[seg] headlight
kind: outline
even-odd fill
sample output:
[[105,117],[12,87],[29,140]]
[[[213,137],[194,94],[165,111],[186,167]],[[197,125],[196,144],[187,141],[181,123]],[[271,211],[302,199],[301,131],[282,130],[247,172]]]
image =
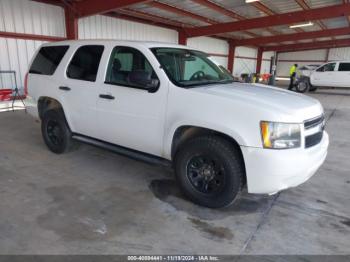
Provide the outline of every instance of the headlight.
[[282,149],[295,148],[300,147],[301,143],[301,139],[300,126],[299,124],[292,124],[272,122],[262,121],[260,124],[262,137],[263,147],[271,149]]

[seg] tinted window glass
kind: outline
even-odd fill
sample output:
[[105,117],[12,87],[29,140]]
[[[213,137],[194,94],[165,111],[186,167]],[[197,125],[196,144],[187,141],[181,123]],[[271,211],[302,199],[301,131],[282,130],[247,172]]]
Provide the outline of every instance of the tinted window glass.
[[146,76],[150,81],[155,80],[159,80],[151,65],[144,55],[138,50],[133,48],[127,47],[115,47],[112,52],[108,67],[106,78],[106,83],[133,87],[144,88],[144,86],[139,85],[131,80],[129,77],[131,73]]
[[42,47],[35,58],[33,62],[29,71],[29,73],[36,74],[49,75],[53,75],[55,71],[62,59],[69,47],[70,46],[51,46],[49,47]]
[[316,70],[316,71],[320,72],[333,71],[334,71],[336,64],[337,63],[331,63],[327,64],[323,66]]
[[70,78],[82,80],[87,81],[95,81],[97,74],[99,65],[104,48],[104,46],[94,45],[86,45],[88,46],[83,46],[78,49],[74,55],[68,67],[67,72],[67,76]]
[[339,66],[339,70],[337,71],[350,71],[350,63],[340,63]]

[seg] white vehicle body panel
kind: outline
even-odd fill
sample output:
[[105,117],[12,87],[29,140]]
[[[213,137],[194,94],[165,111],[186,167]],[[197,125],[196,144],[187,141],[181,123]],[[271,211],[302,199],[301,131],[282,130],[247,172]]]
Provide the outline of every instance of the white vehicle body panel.
[[[303,131],[303,121],[323,115],[323,108],[317,100],[300,94],[268,86],[237,83],[208,85],[191,88],[181,88],[172,83],[149,48],[154,47],[165,47],[190,48],[183,46],[155,43],[128,42],[122,41],[88,40],[90,41],[68,41],[59,43],[59,45],[71,45],[53,76],[29,74],[28,83],[29,94],[28,101],[28,110],[33,116],[38,117],[37,104],[40,97],[52,97],[62,104],[68,124],[73,132],[171,160],[172,144],[174,135],[177,129],[184,126],[194,126],[213,130],[224,134],[235,140],[240,147],[244,158],[249,192],[254,193],[273,193],[302,183],[314,174],[326,157],[328,144],[328,136],[326,132],[321,143],[311,149],[305,149],[303,145],[298,149],[275,150],[262,148],[260,121],[270,121],[288,123],[299,123]],[[144,90],[112,85],[104,83],[108,62],[112,49],[118,45],[136,48],[144,54],[151,64],[161,82],[157,92],[151,93]],[[86,44],[100,44],[105,46],[96,81],[90,82],[68,79],[65,74],[69,61],[78,47]],[[109,94],[115,97],[115,101],[99,99],[99,94]],[[71,86],[72,92],[61,91],[58,86]]]
[[[324,87],[350,87],[350,71],[339,71],[340,64],[343,63],[349,63],[350,65],[350,61],[341,61],[339,62],[331,62],[324,64],[317,69],[313,71],[310,75],[310,83],[315,86]],[[330,63],[334,63],[336,64],[334,70],[335,71],[329,71],[323,72],[317,70],[321,68],[325,65],[330,64]]]

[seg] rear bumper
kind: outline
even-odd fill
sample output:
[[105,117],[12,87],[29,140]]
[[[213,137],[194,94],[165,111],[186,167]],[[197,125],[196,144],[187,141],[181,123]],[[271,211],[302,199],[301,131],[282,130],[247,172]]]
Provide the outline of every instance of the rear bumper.
[[250,193],[265,194],[272,194],[291,187],[295,187],[303,183],[313,176],[326,159],[329,142],[328,134],[325,131],[321,142],[317,145],[307,149],[303,148],[284,150],[272,150],[260,148],[241,147],[245,162],[247,178],[248,192]]
[[32,96],[27,96],[26,101],[25,99],[26,108],[27,112],[35,118],[39,118],[38,110],[37,105],[37,104],[36,100],[31,97]]

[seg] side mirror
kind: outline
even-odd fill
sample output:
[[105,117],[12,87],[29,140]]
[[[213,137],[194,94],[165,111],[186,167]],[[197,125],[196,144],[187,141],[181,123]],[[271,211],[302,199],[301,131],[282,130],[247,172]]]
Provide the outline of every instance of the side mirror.
[[128,78],[128,82],[131,84],[144,89],[151,93],[155,92],[158,90],[159,84],[159,80],[157,79],[153,79],[151,78],[152,74],[149,72],[142,70],[136,70],[131,72],[130,71]]

